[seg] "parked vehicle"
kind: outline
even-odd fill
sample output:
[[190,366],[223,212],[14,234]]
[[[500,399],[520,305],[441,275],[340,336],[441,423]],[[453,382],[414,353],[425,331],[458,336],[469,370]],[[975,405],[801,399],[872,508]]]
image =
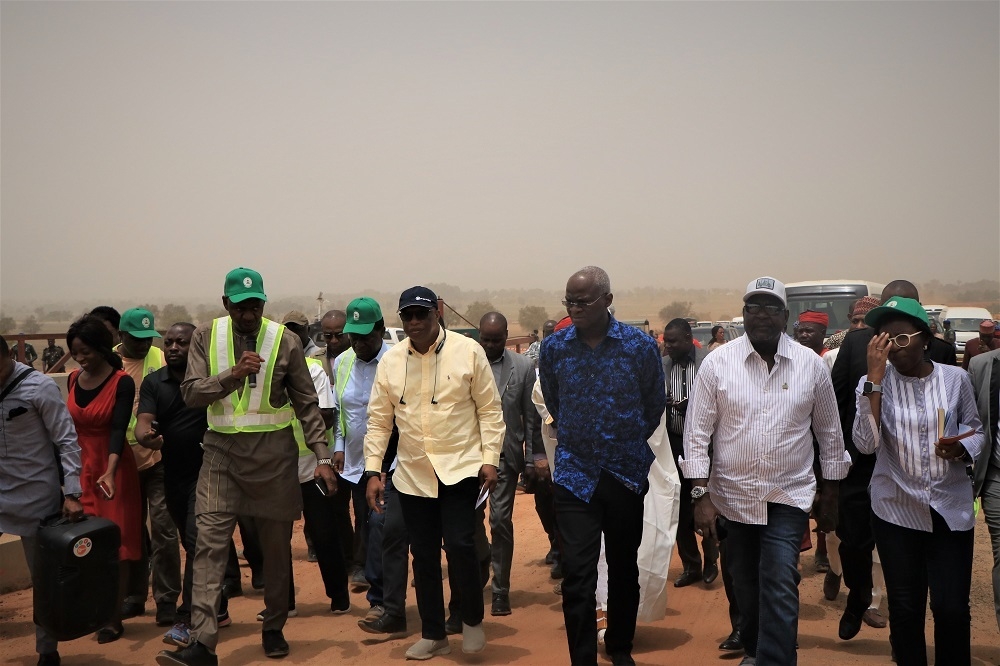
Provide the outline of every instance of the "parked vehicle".
[[983,320],[992,320],[992,315],[986,308],[978,307],[946,307],[939,317],[943,320],[949,320],[952,328],[956,335],[956,352],[961,363],[966,342],[979,336],[979,326]]
[[389,327],[384,330],[383,339],[387,345],[391,346],[405,339],[406,336],[402,328]]
[[854,301],[865,296],[874,296],[880,298],[884,285],[863,280],[842,279],[838,280],[825,280],[791,283],[786,285],[786,296],[789,313],[787,332],[793,335],[793,325],[803,311],[810,310],[826,313],[829,317],[828,335],[850,328],[850,308]]

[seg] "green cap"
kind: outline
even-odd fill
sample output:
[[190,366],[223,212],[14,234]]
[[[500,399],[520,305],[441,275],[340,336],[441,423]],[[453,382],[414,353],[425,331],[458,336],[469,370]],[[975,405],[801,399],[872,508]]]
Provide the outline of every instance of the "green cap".
[[267,298],[263,290],[263,281],[261,275],[252,269],[240,267],[229,272],[226,277],[224,294],[232,303],[238,303],[248,299],[256,298],[266,302]]
[[917,300],[900,297],[891,297],[882,304],[882,305],[871,310],[865,316],[865,323],[874,328],[878,328],[880,323],[888,314],[896,312],[901,313],[917,320],[922,324],[924,328],[929,328],[929,320],[926,312],[922,306]]
[[369,297],[360,297],[351,301],[346,309],[346,315],[347,321],[343,329],[343,333],[351,333],[361,335],[366,335],[372,332],[375,324],[383,318],[379,304],[373,299]]
[[124,312],[121,317],[119,328],[120,331],[128,333],[137,338],[145,338],[162,337],[155,329],[154,316],[149,310],[142,308],[133,308]]

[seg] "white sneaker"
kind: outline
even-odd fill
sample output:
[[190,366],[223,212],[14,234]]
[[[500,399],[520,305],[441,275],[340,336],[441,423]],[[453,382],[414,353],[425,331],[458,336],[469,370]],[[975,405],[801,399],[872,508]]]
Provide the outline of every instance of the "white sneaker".
[[462,649],[463,653],[476,653],[480,652],[485,648],[486,642],[485,634],[481,623],[474,626],[471,626],[463,623],[463,638]]
[[450,654],[451,651],[448,639],[434,640],[422,638],[406,651],[405,656],[407,660],[426,660],[438,655],[443,655]]

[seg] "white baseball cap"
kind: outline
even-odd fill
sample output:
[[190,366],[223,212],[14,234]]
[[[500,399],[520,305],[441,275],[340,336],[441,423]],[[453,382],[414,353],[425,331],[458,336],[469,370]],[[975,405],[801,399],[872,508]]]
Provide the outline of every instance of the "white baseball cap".
[[773,277],[765,276],[750,281],[747,286],[746,291],[743,297],[744,303],[751,297],[758,294],[766,294],[776,297],[781,301],[782,305],[787,305],[785,290],[785,285]]

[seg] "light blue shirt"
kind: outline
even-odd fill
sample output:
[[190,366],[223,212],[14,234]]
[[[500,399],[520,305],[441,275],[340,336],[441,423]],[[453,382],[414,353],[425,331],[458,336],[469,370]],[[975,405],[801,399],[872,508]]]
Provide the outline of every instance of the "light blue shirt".
[[334,389],[338,413],[343,414],[346,425],[346,438],[340,427],[339,419],[335,427],[335,452],[343,452],[345,457],[344,470],[341,476],[352,483],[358,483],[365,470],[364,441],[368,424],[368,407],[378,363],[389,348],[384,341],[378,353],[371,361],[365,362],[359,358],[355,358],[342,395],[336,385],[337,371],[345,358],[344,354],[339,355],[334,361]]

